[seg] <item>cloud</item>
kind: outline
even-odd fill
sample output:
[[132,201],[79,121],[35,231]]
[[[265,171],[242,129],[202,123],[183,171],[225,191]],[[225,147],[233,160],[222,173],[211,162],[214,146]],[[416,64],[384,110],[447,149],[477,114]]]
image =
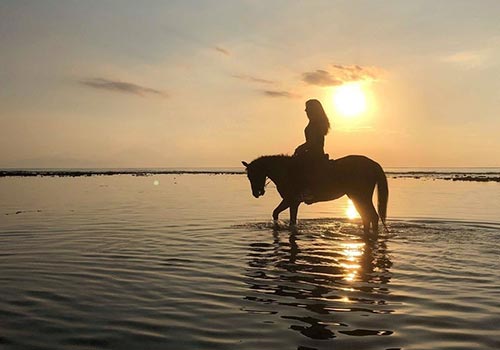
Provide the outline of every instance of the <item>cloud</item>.
[[378,81],[383,73],[381,69],[376,67],[365,67],[357,65],[344,65],[332,64],[328,70],[319,70],[302,73],[302,80],[309,84],[325,87],[326,86],[336,86],[351,82],[360,81]]
[[85,86],[98,89],[102,89],[116,92],[132,94],[142,96],[149,94],[165,97],[168,95],[160,90],[142,86],[132,83],[107,79],[103,78],[91,78],[89,79],[84,79],[79,81],[79,83]]
[[231,55],[229,51],[224,48],[220,47],[221,46],[217,46],[213,48],[220,53],[225,54],[223,55],[229,56]]
[[312,85],[325,86],[332,86],[341,85],[343,82],[337,79],[330,73],[324,70],[315,70],[317,71],[303,73],[303,80],[307,83]]
[[276,98],[284,97],[285,98],[294,98],[298,97],[298,96],[292,93],[285,91],[268,90],[264,90],[263,92],[266,96]]
[[461,51],[463,52],[458,52],[448,55],[441,57],[440,60],[445,63],[449,63],[457,65],[463,68],[469,68],[467,69],[475,68],[482,65],[485,61],[486,57],[483,53],[476,51]]
[[233,77],[242,80],[248,81],[251,82],[267,84],[274,84],[275,82],[273,81],[255,77],[254,76],[238,74],[235,74],[231,76]]

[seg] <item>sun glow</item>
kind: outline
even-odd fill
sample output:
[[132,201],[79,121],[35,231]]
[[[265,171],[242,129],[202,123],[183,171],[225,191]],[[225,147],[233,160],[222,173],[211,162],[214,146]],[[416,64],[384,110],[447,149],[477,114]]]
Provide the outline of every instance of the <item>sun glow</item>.
[[360,217],[351,199],[348,199],[347,207],[345,211],[346,214],[348,218],[352,220],[353,219],[358,218]]
[[367,110],[367,100],[365,92],[363,90],[361,83],[351,83],[345,84],[336,87],[333,93],[333,103],[335,108],[340,115],[347,117],[354,117],[359,115],[363,113]]

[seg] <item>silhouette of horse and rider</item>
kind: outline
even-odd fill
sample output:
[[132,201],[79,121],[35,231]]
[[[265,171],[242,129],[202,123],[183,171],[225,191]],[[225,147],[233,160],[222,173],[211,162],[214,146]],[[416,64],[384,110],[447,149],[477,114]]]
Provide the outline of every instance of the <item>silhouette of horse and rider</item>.
[[[329,120],[320,102],[314,98],[306,102],[306,112],[309,122],[304,131],[305,135],[305,142],[297,147],[293,156],[281,155],[262,156],[249,163],[243,161],[251,187],[253,195],[257,198],[265,193],[266,181],[268,177],[274,183],[283,201],[273,210],[273,219],[277,221],[280,213],[286,209],[290,210],[290,225],[296,225],[298,208],[301,203],[311,204],[316,202],[333,200],[346,195],[352,200],[362,220],[365,234],[370,233],[370,226],[374,233],[378,233],[378,222],[380,217],[385,228],[388,197],[388,186],[386,176],[381,166],[376,162],[367,157],[359,155],[351,155],[334,160],[329,160],[329,155],[324,153],[324,144],[325,138],[330,128]],[[378,214],[372,202],[372,197],[376,185],[378,193]]]

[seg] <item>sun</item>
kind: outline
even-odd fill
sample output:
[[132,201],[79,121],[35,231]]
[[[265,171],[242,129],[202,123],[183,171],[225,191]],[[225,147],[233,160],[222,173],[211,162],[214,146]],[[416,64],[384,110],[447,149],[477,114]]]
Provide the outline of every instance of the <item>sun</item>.
[[360,83],[349,83],[336,87],[333,93],[333,103],[338,113],[343,116],[348,117],[353,117],[358,116],[365,112],[367,108],[367,101],[365,93]]

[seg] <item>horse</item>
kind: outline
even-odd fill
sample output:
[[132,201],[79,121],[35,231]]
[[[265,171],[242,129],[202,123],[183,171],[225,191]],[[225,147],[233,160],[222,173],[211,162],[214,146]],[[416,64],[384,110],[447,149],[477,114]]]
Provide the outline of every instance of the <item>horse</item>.
[[[370,223],[374,234],[378,233],[378,223],[380,218],[386,230],[386,218],[388,198],[389,193],[386,175],[381,165],[366,156],[358,155],[350,155],[339,159],[326,161],[322,174],[322,180],[317,182],[319,196],[314,198],[314,202],[334,200],[346,195],[350,198],[361,217],[365,235],[370,233]],[[259,157],[250,163],[243,161],[251,187],[253,196],[257,198],[265,194],[266,181],[268,177],[275,184],[282,200],[272,213],[273,219],[276,223],[281,212],[289,208],[290,213],[290,225],[295,227],[297,220],[298,207],[304,201],[302,197],[303,187],[303,182],[297,174],[298,166],[296,157],[285,155],[272,155]],[[377,186],[378,202],[378,214],[372,202],[375,186]]]

